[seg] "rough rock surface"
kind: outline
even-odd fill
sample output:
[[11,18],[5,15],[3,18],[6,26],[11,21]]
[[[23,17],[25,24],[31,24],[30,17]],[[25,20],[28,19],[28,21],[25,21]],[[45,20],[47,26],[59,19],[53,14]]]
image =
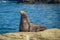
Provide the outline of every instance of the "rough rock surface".
[[0,35],[0,40],[60,40],[60,29],[59,29],[53,28],[55,29],[48,29],[44,31],[40,32],[23,32],[13,33],[1,34]]

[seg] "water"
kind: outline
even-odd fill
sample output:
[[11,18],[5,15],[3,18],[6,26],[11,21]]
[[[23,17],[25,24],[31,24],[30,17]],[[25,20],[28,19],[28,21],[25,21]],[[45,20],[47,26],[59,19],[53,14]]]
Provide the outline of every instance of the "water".
[[20,16],[19,11],[23,10],[24,11],[26,12],[31,23],[38,25],[42,25],[48,28],[60,28],[60,4],[24,4],[20,3],[22,4],[17,4],[14,2],[0,2],[0,34],[3,33],[14,32],[18,32],[19,28],[20,18],[21,14]]

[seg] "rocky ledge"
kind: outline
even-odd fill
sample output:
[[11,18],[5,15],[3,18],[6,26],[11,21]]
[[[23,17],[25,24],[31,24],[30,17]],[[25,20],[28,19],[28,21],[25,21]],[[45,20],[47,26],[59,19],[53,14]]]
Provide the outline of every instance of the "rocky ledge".
[[38,32],[23,32],[13,33],[1,34],[0,35],[0,40],[60,40],[60,29],[59,29],[53,28],[55,29],[48,29],[44,31]]

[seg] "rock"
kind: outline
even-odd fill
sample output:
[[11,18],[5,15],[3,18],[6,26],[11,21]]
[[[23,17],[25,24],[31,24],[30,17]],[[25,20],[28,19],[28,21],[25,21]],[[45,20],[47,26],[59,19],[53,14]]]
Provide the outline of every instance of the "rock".
[[48,29],[44,31],[38,32],[24,32],[12,33],[0,34],[0,40],[60,40],[60,29],[53,28],[55,29]]

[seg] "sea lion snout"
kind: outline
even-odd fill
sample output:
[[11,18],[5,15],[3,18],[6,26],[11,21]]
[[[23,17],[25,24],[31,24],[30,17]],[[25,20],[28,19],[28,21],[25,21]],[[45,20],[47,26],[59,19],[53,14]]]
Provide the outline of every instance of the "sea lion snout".
[[20,14],[25,15],[23,14],[27,14],[23,11],[20,11]]

